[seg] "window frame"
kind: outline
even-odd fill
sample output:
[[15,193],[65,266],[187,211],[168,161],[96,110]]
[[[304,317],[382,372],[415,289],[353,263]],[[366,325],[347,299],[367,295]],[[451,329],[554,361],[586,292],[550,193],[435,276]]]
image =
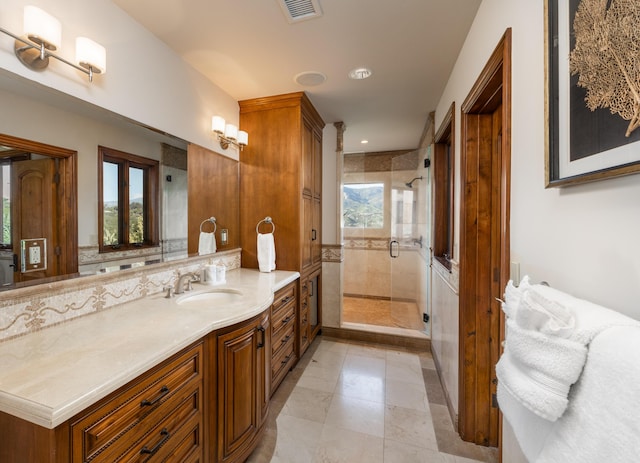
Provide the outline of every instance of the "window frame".
[[433,165],[434,219],[434,242],[433,249],[434,259],[444,266],[451,273],[454,247],[455,172],[455,103],[452,103],[439,128],[434,138]]
[[[129,250],[155,246],[159,245],[158,191],[159,177],[159,161],[102,146],[98,146],[98,230],[99,252],[103,253]],[[104,181],[103,170],[104,162],[115,163],[118,167],[118,228],[120,239],[120,243],[116,245],[104,245],[104,202],[103,191]],[[142,169],[144,173],[143,191],[144,205],[143,215],[144,219],[144,239],[142,243],[129,243],[129,192],[128,185],[130,167]]]

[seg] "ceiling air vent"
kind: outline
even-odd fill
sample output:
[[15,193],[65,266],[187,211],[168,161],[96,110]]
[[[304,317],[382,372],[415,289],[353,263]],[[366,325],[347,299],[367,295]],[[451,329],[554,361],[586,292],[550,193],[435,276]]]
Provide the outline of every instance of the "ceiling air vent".
[[318,0],[278,0],[279,3],[289,23],[294,23],[322,16],[320,5]]

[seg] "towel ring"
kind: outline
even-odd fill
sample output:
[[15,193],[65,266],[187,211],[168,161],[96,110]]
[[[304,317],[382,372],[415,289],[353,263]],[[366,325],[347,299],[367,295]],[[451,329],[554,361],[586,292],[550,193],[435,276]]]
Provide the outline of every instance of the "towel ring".
[[259,227],[262,223],[271,224],[272,228],[272,232],[270,233],[274,233],[275,231],[275,225],[273,222],[271,217],[267,216],[259,222],[258,223],[256,226],[256,233],[260,233],[259,231]]
[[203,225],[208,222],[212,223],[214,226],[213,234],[214,233],[215,233],[217,229],[217,226],[215,217],[210,217],[210,218],[203,220],[200,225],[200,231],[202,234],[203,230]]

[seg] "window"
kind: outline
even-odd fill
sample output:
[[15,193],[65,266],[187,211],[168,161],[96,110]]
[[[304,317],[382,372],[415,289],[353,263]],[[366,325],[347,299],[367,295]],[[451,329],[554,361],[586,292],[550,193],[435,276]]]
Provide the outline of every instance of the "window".
[[127,249],[138,247],[158,245],[157,193],[158,189],[158,175],[159,165],[157,161],[99,146],[99,243],[101,252]]
[[454,202],[454,112],[455,106],[452,104],[435,137],[433,157],[434,201],[434,258],[450,270],[453,256]]
[[379,229],[383,228],[384,222],[384,183],[353,183],[351,184],[345,184],[343,189],[344,193],[343,203],[344,219],[344,226],[350,228],[362,228]]

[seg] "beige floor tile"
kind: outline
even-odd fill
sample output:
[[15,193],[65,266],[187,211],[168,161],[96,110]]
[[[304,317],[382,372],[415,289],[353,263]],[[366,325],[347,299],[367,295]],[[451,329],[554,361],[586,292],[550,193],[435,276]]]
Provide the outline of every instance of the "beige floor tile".
[[372,375],[368,375],[360,371],[354,373],[353,370],[345,369],[338,380],[336,387],[335,392],[343,396],[372,401],[385,404],[385,381],[384,376]]
[[279,415],[287,415],[312,421],[320,423],[324,423],[329,407],[331,403],[333,394],[303,387],[296,386],[293,390]]
[[388,379],[406,382],[419,385],[424,385],[422,370],[419,364],[415,364],[396,362],[387,362],[386,377]]
[[371,377],[377,377],[384,381],[386,369],[386,361],[381,358],[376,358],[368,356],[364,356],[348,354],[345,358],[342,370],[342,373],[362,374]]
[[331,426],[324,425],[321,438],[316,450],[314,462],[319,463],[383,463],[383,439],[379,437]]
[[385,405],[382,403],[343,396],[335,393],[324,423],[328,426],[334,426],[379,437],[384,437],[385,423]]
[[367,356],[377,358],[385,359],[387,350],[381,348],[363,344],[351,344],[348,350],[348,354],[363,356]]
[[402,381],[387,379],[385,386],[385,403],[388,405],[393,405],[405,408],[408,408],[420,411],[429,412],[429,406],[426,391],[424,385],[410,383]]
[[384,437],[388,439],[424,448],[438,451],[438,445],[431,420],[431,415],[427,412],[408,409],[391,405],[387,405],[385,409],[385,426]]
[[306,369],[298,381],[296,386],[304,387],[330,393],[334,392],[340,376],[340,371],[332,370],[327,370],[321,367],[311,364]]
[[320,441],[323,425],[320,423],[282,414],[277,418],[277,441],[275,447],[272,463],[281,462],[312,463],[316,449]]
[[428,449],[390,439],[384,439],[384,459],[385,463],[454,463],[454,460],[448,460],[436,450]]

